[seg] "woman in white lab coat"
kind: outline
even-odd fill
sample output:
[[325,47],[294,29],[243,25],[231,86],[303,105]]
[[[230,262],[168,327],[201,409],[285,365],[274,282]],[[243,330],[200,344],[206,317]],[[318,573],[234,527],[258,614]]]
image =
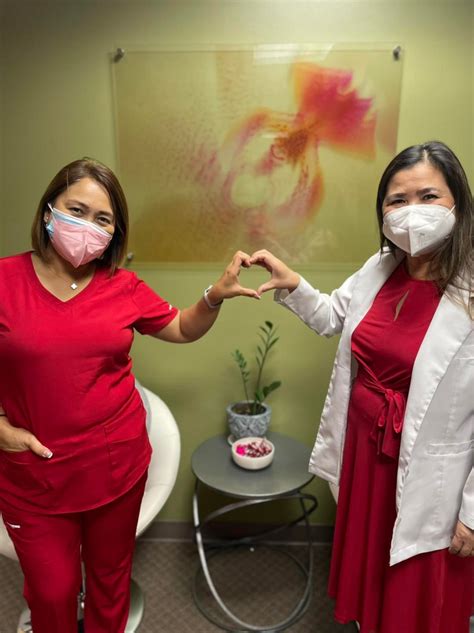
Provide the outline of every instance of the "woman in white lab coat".
[[391,161],[381,179],[376,197],[382,249],[330,296],[320,292],[266,250],[254,253],[250,262],[266,267],[272,278],[257,290],[261,293],[276,288],[275,300],[291,310],[320,335],[342,334],[316,442],[310,461],[310,471],[340,486],[329,588],[330,595],[335,598],[335,617],[339,622],[359,621],[361,633],[468,633],[473,596],[474,542],[474,483],[473,464],[474,378],[473,209],[472,196],[465,173],[454,153],[441,142],[430,142],[406,148]]

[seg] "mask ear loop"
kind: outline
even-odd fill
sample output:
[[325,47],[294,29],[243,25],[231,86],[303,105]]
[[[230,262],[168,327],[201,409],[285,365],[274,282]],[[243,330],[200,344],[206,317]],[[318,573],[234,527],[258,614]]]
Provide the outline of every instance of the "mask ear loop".
[[51,219],[53,212],[53,208],[52,206],[48,201],[47,205],[49,208],[49,212],[47,211],[44,213],[48,212],[49,213],[49,217],[47,219],[45,218],[43,219],[45,227],[47,227],[51,220]]

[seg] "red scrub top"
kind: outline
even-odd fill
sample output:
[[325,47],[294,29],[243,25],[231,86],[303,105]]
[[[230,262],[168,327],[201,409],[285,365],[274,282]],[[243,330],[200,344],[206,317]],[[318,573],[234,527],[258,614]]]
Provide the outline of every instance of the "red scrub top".
[[178,311],[159,296],[132,272],[120,269],[111,277],[107,269],[98,268],[88,286],[68,301],[62,302],[42,286],[32,264],[31,252],[0,259],[0,401],[12,425],[28,429],[54,453],[51,459],[40,458],[29,450],[15,453],[0,451],[0,507],[11,507],[37,512],[75,512],[93,508],[106,503],[126,492],[141,476],[149,464],[151,452],[146,430],[146,413],[135,385],[130,354],[135,329],[144,335],[156,333],[171,322]]

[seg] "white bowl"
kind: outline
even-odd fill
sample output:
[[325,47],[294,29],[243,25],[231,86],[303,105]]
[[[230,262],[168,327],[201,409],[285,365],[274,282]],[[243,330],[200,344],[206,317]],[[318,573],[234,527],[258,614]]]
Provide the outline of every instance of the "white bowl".
[[[265,438],[259,437],[245,437],[237,440],[232,444],[231,449],[232,458],[237,465],[245,469],[252,470],[258,470],[269,466],[273,460],[275,452],[275,448],[272,442],[271,442]],[[271,452],[261,457],[254,457],[246,455],[242,455],[237,452],[237,447],[240,445],[246,445],[253,442],[259,443],[263,442],[271,448]]]

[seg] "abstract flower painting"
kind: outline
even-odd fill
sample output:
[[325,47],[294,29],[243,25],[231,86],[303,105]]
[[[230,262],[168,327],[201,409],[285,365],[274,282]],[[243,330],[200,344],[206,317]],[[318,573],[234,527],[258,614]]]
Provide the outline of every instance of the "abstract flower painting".
[[129,53],[115,67],[115,77],[119,171],[131,204],[132,251],[137,262],[223,262],[238,248],[251,252],[264,247],[294,264],[344,264],[362,261],[377,245],[374,205],[376,183],[385,163],[396,150],[401,67],[387,51],[333,51],[325,52],[272,49],[268,51],[196,51],[145,53]]

